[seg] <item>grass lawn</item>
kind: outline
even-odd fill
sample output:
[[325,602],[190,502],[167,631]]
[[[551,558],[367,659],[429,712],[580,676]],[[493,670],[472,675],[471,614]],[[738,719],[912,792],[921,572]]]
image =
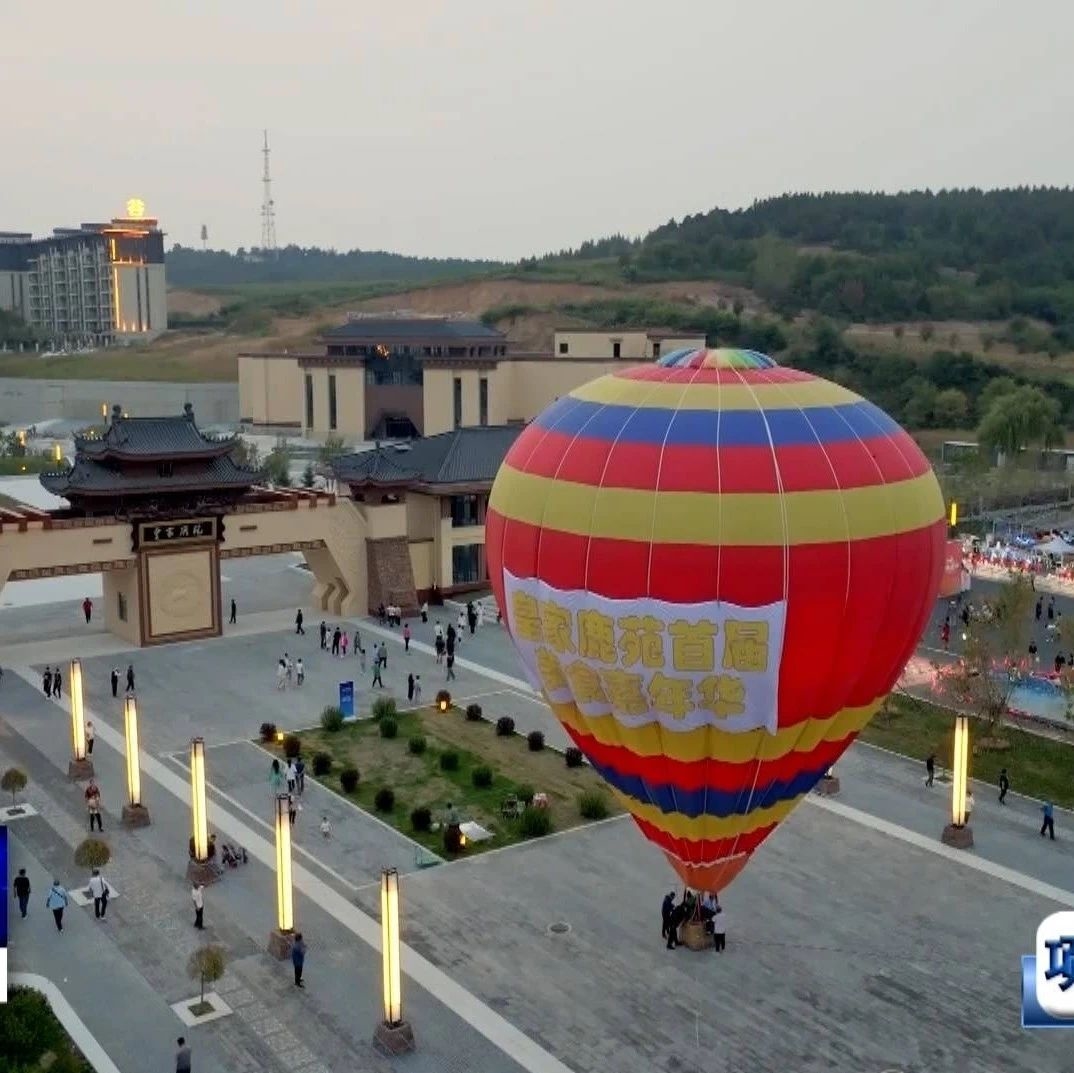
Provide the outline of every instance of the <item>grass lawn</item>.
[[37,454],[22,456],[0,456],[0,476],[20,476],[26,474],[34,474],[56,469],[59,464],[49,455]]
[[[442,713],[428,708],[398,714],[398,737],[391,739],[382,738],[378,723],[367,719],[332,733],[319,729],[299,733],[308,775],[312,775],[312,755],[323,751],[334,758],[331,772],[317,781],[382,819],[436,853],[443,855],[442,832],[414,832],[409,814],[421,805],[431,810],[434,822],[442,819],[446,804],[452,803],[463,822],[472,820],[495,833],[492,839],[469,847],[467,852],[478,852],[515,843],[524,839],[518,820],[505,820],[500,813],[503,800],[524,788],[547,794],[554,830],[561,831],[587,822],[580,814],[578,801],[581,794],[597,790],[604,795],[610,816],[622,811],[597,774],[588,767],[568,768],[563,755],[550,749],[530,752],[526,739],[515,734],[505,737],[496,736],[494,721],[469,722],[461,709]],[[354,794],[344,794],[338,775],[345,766],[356,766],[361,776]],[[390,787],[395,793],[395,808],[389,813],[374,809],[374,796],[381,787]],[[487,765],[494,773],[491,788],[476,788],[470,778],[474,768]],[[451,750],[460,755],[457,771],[441,770],[440,755]],[[426,752],[416,756],[409,751],[408,742],[414,736],[426,737]]]
[[55,1016],[47,1000],[38,992],[28,988],[15,987],[10,990],[8,1002],[0,1005],[0,1041],[4,1042],[0,1050],[0,1073],[23,1073],[32,1070],[49,1070],[53,1073],[93,1073],[93,1068],[80,1054]]
[[[1012,726],[1004,726],[997,734],[1009,742],[1009,750],[976,750],[970,759],[970,777],[997,784],[1000,768],[1007,767],[1013,790],[1028,796],[1051,800],[1058,805],[1074,808],[1074,747],[1067,743],[1027,732]],[[932,752],[936,752],[940,765],[951,762],[954,714],[950,710],[901,694],[893,694],[885,706],[859,736],[862,741],[923,761]],[[971,742],[983,733],[984,724],[975,720],[970,723]]]

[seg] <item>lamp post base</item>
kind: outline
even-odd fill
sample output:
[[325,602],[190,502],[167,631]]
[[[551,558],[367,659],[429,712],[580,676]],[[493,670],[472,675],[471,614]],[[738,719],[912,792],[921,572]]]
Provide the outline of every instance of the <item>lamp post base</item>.
[[211,885],[219,879],[219,873],[209,860],[199,861],[193,859],[188,861],[187,872],[187,879],[192,884]]
[[268,946],[268,953],[281,962],[290,958],[294,937],[294,932],[283,932],[275,928],[269,935]]
[[834,796],[839,794],[841,787],[839,778],[835,776],[823,776],[816,785],[817,793],[821,796]]
[[962,849],[971,848],[974,844],[972,829],[969,825],[957,826],[949,823],[943,830],[941,837],[942,843],[953,848]]
[[150,817],[147,809],[142,805],[133,805],[127,804],[122,807],[121,821],[124,827],[129,828],[137,828],[150,825]]
[[69,760],[68,777],[71,781],[86,781],[93,778],[95,774],[93,763],[87,758],[80,760]]
[[410,1052],[415,1049],[415,1040],[412,1028],[406,1021],[392,1027],[384,1022],[378,1024],[374,1034],[374,1044],[390,1057]]

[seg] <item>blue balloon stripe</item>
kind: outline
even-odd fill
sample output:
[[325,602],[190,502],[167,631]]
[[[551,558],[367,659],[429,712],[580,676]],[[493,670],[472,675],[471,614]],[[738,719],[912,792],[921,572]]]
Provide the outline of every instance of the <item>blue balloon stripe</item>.
[[836,406],[809,408],[768,408],[763,411],[640,408],[592,402],[566,396],[561,398],[534,420],[539,427],[570,435],[581,435],[598,440],[674,446],[730,447],[739,446],[789,446],[850,441],[897,433],[899,425],[881,410],[865,400]]
[[680,814],[692,819],[705,815],[722,818],[746,815],[758,809],[770,807],[808,793],[825,774],[830,765],[804,771],[790,780],[777,780],[765,786],[754,787],[752,794],[747,791],[722,791],[710,788],[687,790],[667,784],[654,784],[636,775],[625,775],[606,765],[590,761],[594,769],[610,784],[621,792],[643,804],[654,806],[669,814]]

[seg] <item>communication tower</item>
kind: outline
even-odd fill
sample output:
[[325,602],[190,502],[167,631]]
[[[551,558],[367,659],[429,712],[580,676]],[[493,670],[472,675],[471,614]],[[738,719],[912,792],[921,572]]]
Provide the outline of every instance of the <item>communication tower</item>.
[[262,154],[264,159],[262,183],[263,187],[263,197],[261,211],[262,222],[261,239],[261,247],[263,251],[276,251],[276,237],[274,203],[271,190],[270,165],[270,151],[267,132],[265,129]]
[[203,251],[207,250],[208,232],[207,225],[203,224],[202,223],[200,235]]

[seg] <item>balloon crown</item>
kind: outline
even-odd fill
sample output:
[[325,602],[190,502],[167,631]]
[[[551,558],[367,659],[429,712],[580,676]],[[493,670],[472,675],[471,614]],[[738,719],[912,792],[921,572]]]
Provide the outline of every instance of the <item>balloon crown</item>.
[[777,367],[777,362],[769,356],[754,350],[731,348],[697,349],[685,348],[670,352],[659,359],[657,365],[666,368],[701,369],[764,369]]

